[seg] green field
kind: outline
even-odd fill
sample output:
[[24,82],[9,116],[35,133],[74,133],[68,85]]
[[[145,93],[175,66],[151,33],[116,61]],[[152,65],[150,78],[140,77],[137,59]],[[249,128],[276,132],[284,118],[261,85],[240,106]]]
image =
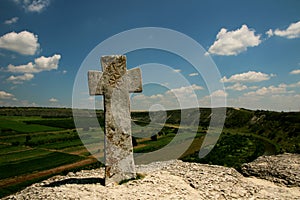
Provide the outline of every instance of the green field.
[[31,133],[36,132],[55,131],[61,130],[63,129],[58,127],[44,126],[46,125],[32,124],[28,125],[28,124],[24,122],[25,120],[29,121],[30,120],[34,120],[38,118],[36,117],[14,117],[0,116],[0,135],[11,135],[17,132],[18,133]]
[[[90,154],[86,150],[81,141],[74,127],[73,119],[68,116],[64,118],[62,117],[21,116],[9,116],[0,116],[0,182],[24,175],[33,174],[68,164],[74,163],[86,159]],[[25,180],[23,182],[10,185],[4,185],[0,190],[0,197],[16,191],[32,183],[33,180]],[[44,177],[37,177],[34,180],[40,180]],[[68,151],[64,152],[66,148]],[[25,109],[21,112],[28,110]],[[81,167],[77,166],[76,169]],[[47,110],[49,113],[51,110]],[[70,149],[71,147],[75,150]],[[48,175],[43,178],[50,176]]]
[[52,152],[44,150],[38,149],[30,149],[26,150],[23,150],[23,151],[7,153],[7,154],[1,156],[0,159],[0,165],[8,164],[17,162],[21,162],[25,160],[29,160],[29,159],[41,156],[44,156],[51,153]]
[[[50,169],[66,164],[71,163],[78,161],[82,159],[82,157],[67,154],[58,152],[52,152],[47,154],[41,155],[40,153],[36,153],[36,156],[32,156],[27,158],[28,159],[24,159],[2,163],[0,165],[0,179],[3,179],[20,175],[22,175],[26,174],[43,170]],[[22,152],[21,154],[18,155],[22,155]]]
[[10,153],[22,151],[30,149],[28,147],[20,146],[15,146],[0,144],[0,155],[2,156]]

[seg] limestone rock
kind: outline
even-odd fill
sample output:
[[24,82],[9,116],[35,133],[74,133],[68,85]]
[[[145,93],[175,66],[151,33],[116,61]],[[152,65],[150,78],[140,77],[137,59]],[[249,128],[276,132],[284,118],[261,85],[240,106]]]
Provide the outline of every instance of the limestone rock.
[[276,183],[283,184],[287,186],[295,186],[300,187],[300,154],[290,154],[286,153],[281,155],[271,156],[262,156],[258,158],[254,161],[250,163],[244,164],[242,167],[242,171],[244,175],[249,176],[253,176],[271,181]]
[[[70,173],[66,176],[56,176],[42,182],[34,184],[19,192],[3,199],[26,199],[30,200],[45,199],[53,200],[60,199],[76,199],[80,200],[105,199],[163,199],[238,199],[290,199],[300,199],[300,186],[288,187],[284,185],[279,185],[267,180],[250,177],[245,177],[233,168],[203,164],[193,163],[188,163],[177,160],[169,160],[171,161],[156,162],[145,165],[136,166],[137,172],[146,175],[143,179],[130,181],[121,185],[116,185],[104,186],[104,176],[98,177],[104,174],[104,168],[93,170],[85,170],[75,173]],[[287,160],[286,155],[278,156],[275,159],[279,162]],[[287,155],[291,158],[295,159],[294,163],[299,163],[299,155]],[[269,160],[274,158],[264,157],[260,159]]]

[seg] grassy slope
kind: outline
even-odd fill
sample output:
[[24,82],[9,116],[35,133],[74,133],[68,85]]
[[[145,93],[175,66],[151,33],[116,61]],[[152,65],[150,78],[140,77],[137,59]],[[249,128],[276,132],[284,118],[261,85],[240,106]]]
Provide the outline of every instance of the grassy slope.
[[[31,114],[31,109],[21,109],[17,108],[9,109],[5,109],[6,114],[13,113],[14,115],[27,113],[29,116],[0,116],[0,179],[4,180],[15,177],[40,172],[60,166],[77,162],[87,158],[90,155],[86,151],[81,142],[76,131],[64,129],[69,125],[63,122],[69,122],[71,118],[66,115],[67,118],[58,117],[60,118],[52,117],[31,116],[38,113],[40,109],[42,114],[44,109],[33,108],[34,110]],[[2,197],[16,191],[34,182],[34,180],[40,180],[44,177],[40,177],[33,180],[25,180],[21,183],[6,185],[0,189],[0,197]],[[45,109],[52,114],[50,115],[55,115],[55,110]],[[69,149],[70,147],[81,147],[71,151]],[[61,115],[65,115],[64,110],[59,110]],[[3,110],[0,109],[0,114],[3,114]],[[42,122],[40,123],[30,123],[32,122]],[[69,151],[64,152],[65,148]],[[61,123],[54,123],[59,121]],[[66,125],[65,127],[61,125]]]
[[25,118],[26,120],[30,120],[30,118],[36,119],[36,117],[14,117],[0,116],[0,129],[1,131],[0,135],[3,135],[5,131],[7,133],[11,132],[26,133],[36,132],[51,131],[63,130],[62,129],[58,127],[54,127],[36,124],[31,124],[29,125],[24,122]]
[[[66,164],[78,161],[82,159],[81,157],[58,152],[52,152],[47,154],[41,155],[40,153],[36,153],[36,154],[37,155],[26,158],[27,159],[13,161],[2,163],[0,165],[0,179],[3,179],[20,175],[31,173],[37,171],[39,171],[49,169]],[[23,152],[19,154],[21,155],[27,152]]]

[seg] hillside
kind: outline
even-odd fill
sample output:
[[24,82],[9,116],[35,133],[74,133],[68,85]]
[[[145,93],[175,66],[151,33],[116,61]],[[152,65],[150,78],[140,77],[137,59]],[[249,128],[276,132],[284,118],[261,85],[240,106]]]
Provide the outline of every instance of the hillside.
[[[280,112],[259,110],[253,111],[254,110],[231,108],[226,108],[226,117],[223,132],[228,133],[234,133],[238,132],[240,133],[249,134],[260,137],[266,139],[276,146],[277,150],[276,154],[277,153],[289,152],[294,153],[300,153],[300,112]],[[211,108],[200,108],[200,113],[199,126],[205,131],[209,125],[211,118]],[[175,124],[179,125],[181,121],[181,112],[184,112],[176,109],[171,111],[167,111],[167,124]],[[145,123],[150,122],[149,113],[147,112],[139,112],[135,113],[132,113],[132,118],[137,121]],[[190,116],[186,116],[193,119],[196,117]],[[187,113],[193,113],[191,110]],[[189,120],[183,119],[184,122]],[[195,114],[199,114],[196,111]]]
[[[238,131],[244,133],[253,134],[260,137],[268,139],[274,145],[276,145],[277,151],[276,153],[290,152],[291,153],[300,153],[300,112],[281,112],[258,110],[254,111],[245,109],[227,108],[226,111],[226,118],[223,132],[234,132]],[[49,108],[27,107],[0,107],[0,116],[39,116],[43,118],[69,118],[69,120],[63,122],[68,124],[67,128],[75,128],[72,118],[72,109],[68,108]],[[167,112],[167,124],[178,125],[182,122],[190,122],[188,118],[195,119],[192,115],[194,111],[188,111],[188,116],[182,115],[180,114],[186,110],[172,110]],[[199,120],[199,125],[204,131],[208,127],[211,119],[211,108],[200,108],[199,110],[201,114]],[[149,112],[132,112],[132,119],[142,125],[147,125],[150,121]],[[89,110],[76,110],[76,114],[85,117],[87,117],[91,111]],[[99,122],[103,125],[103,111],[99,110],[97,114],[99,118]],[[193,110],[197,110],[194,115],[199,114],[198,109]],[[41,123],[40,121],[30,123]],[[159,116],[158,112],[154,115]]]

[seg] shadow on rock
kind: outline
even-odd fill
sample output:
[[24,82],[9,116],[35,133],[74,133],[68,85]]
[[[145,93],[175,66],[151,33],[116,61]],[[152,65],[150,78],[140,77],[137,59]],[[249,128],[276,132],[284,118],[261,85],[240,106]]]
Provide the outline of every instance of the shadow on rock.
[[42,187],[55,187],[68,184],[95,184],[99,183],[104,186],[105,184],[105,180],[102,178],[71,178],[67,179],[63,179],[65,180],[56,181],[45,185]]

